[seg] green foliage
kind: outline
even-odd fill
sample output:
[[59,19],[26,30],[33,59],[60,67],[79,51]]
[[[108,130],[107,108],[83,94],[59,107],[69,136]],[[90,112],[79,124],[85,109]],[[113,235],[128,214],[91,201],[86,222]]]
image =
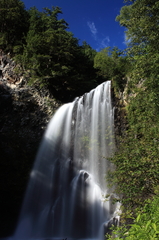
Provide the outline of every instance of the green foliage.
[[27,12],[25,9],[24,3],[18,0],[1,0],[0,3],[0,48],[1,48],[5,51],[10,51],[11,53],[13,52],[13,48],[15,47],[14,51],[21,51],[21,48],[24,42],[24,36],[26,35],[28,28],[28,17],[29,17]]
[[45,8],[43,12],[39,12],[35,7],[29,10],[29,30],[26,37],[26,44],[23,53],[16,55],[15,59],[23,65],[23,68],[27,74],[30,84],[36,84],[41,87],[45,86],[51,90],[56,98],[65,101],[69,101],[82,94],[88,91],[97,85],[96,80],[96,71],[93,67],[93,60],[95,53],[88,44],[84,43],[85,44],[79,47],[78,41],[71,32],[66,31],[68,25],[63,18],[59,20],[58,15],[62,13],[61,9],[58,7],[52,7],[52,9]]
[[116,185],[115,191],[120,197],[122,202],[126,209],[132,209],[132,212],[137,207],[143,206],[145,199],[149,198],[154,192],[155,187],[159,182],[159,157],[158,159],[159,154],[158,143],[153,139],[145,138],[138,136],[132,135],[131,131],[127,136],[125,142],[121,144],[120,148],[113,158],[112,162],[115,164],[116,168],[114,171],[109,172],[108,180],[111,181],[112,185]]
[[85,53],[85,54],[89,59],[92,63],[94,63],[94,59],[97,53],[94,49],[91,48],[89,44],[88,45],[86,41],[84,41],[82,45],[83,52]]
[[137,0],[135,1],[131,1],[131,3],[123,7],[120,12],[119,16],[115,19],[120,22],[120,25],[126,27],[126,34],[128,42],[128,54],[132,63],[133,61],[133,69],[131,78],[135,85],[137,83],[142,79],[149,78],[152,74],[156,73],[156,77],[158,74],[158,66],[157,66],[159,50],[158,51],[159,35],[155,33],[159,32],[159,23],[158,25],[159,18],[158,14],[159,8],[159,2],[156,0],[153,1],[149,0]]
[[158,52],[157,43],[159,39],[158,34],[155,33],[158,32],[159,28],[158,22],[159,18],[158,14],[159,6],[159,2],[156,0],[153,1],[149,0],[135,0],[134,3],[123,7],[120,12],[120,16],[117,16],[117,21],[119,21],[121,25],[126,27],[127,28],[126,35],[127,33],[127,38],[130,40],[129,45],[134,48],[132,49],[138,51],[138,53],[141,53],[145,51],[144,47],[148,44],[155,50],[155,48]]
[[126,75],[130,69],[130,64],[127,59],[127,57],[123,55],[122,51],[121,51],[116,47],[114,47],[111,51],[110,47],[106,47],[108,48],[103,49],[99,52],[96,55],[94,59],[94,66],[99,72],[98,71],[99,76],[101,76],[106,80],[112,80],[113,86],[116,90],[124,91],[122,90],[124,89],[126,82]]
[[[150,201],[147,202],[144,207],[141,213],[139,213],[134,221],[134,223],[129,226],[129,228],[123,225],[123,226],[117,228],[112,232],[117,236],[115,239],[120,240],[124,238],[126,240],[152,240],[159,239],[159,198],[158,196],[154,198],[152,202]],[[108,238],[109,240],[114,239],[112,236],[109,236]]]
[[[155,189],[158,184],[159,186],[159,150],[158,145],[159,137],[159,110],[158,106],[159,102],[158,93],[157,89],[152,89],[147,87],[148,81],[144,81],[140,87],[136,87],[135,91],[135,95],[131,97],[129,104],[127,107],[127,118],[129,125],[129,129],[125,134],[124,138],[119,139],[120,143],[117,151],[114,156],[111,160],[115,166],[114,170],[110,171],[107,179],[109,183],[116,186],[115,191],[120,197],[120,199],[124,207],[124,213],[130,210],[132,214],[136,215],[136,208],[142,208],[146,199],[151,198],[151,196],[155,194]],[[128,218],[131,216],[125,216]]]
[[[125,219],[125,225],[117,229],[117,239],[159,239],[158,197],[155,198],[152,204],[144,206],[147,201],[157,194],[156,189],[159,185],[159,149],[158,145],[159,139],[159,70],[158,66],[159,54],[157,44],[159,40],[158,29],[158,19],[159,1],[137,0],[131,1],[125,6],[121,10],[120,14],[117,18],[121,25],[127,28],[126,32],[128,41],[127,57],[131,64],[131,70],[129,74],[130,79],[128,83],[128,90],[127,94],[128,100],[128,105],[126,106],[127,114],[127,119],[129,128],[119,140],[120,144],[114,156],[111,160],[115,167],[114,171],[110,171],[107,179],[111,185],[115,185],[115,191],[118,195],[122,204],[123,212],[121,218],[122,225]],[[129,230],[129,222],[132,222],[137,215],[138,216]]]
[[98,53],[94,50],[85,42],[83,42],[82,46],[79,46],[78,39],[74,37],[72,33],[68,31],[68,23],[63,19],[59,19],[59,14],[62,14],[61,8],[57,7],[52,7],[52,9],[44,8],[42,12],[35,7],[30,8],[27,12],[23,3],[18,0],[12,0],[6,1],[2,0],[0,4],[1,11],[0,22],[0,45],[3,50],[11,52],[14,57],[15,61],[21,64],[25,74],[30,84],[36,85],[40,87],[47,87],[53,94],[56,98],[65,102],[73,100],[77,96],[81,95],[95,87],[102,82],[111,79],[113,82],[113,86],[118,90],[123,90],[126,82],[125,76],[128,68],[128,63],[127,59],[118,48],[113,48],[111,51],[110,48],[104,49]]

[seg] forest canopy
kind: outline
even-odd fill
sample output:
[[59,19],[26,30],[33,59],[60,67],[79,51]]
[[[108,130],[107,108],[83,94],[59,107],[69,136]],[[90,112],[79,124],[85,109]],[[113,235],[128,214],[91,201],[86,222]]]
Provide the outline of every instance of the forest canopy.
[[[69,24],[62,18],[60,18],[62,11],[61,7],[44,8],[43,11],[39,11],[35,6],[26,11],[24,2],[17,0],[1,0],[0,5],[1,12],[0,19],[0,48],[7,53],[9,52],[16,62],[20,63],[25,74],[29,84],[37,85],[41,87],[46,87],[53,93],[56,98],[65,102],[73,100],[77,96],[81,95],[95,87],[102,82],[107,80],[118,74],[121,76],[125,75],[125,71],[124,63],[126,60],[121,51],[116,48],[107,50],[101,50],[101,54],[92,49],[90,45],[85,42],[81,45],[79,44],[79,40],[74,37],[73,33],[69,31]],[[102,62],[104,59],[104,65]]]

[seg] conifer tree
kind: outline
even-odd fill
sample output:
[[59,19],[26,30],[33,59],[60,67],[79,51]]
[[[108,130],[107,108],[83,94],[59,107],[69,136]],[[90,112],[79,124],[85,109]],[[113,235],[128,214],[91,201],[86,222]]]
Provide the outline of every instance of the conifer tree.
[[[39,12],[35,7],[29,10],[29,30],[26,37],[26,45],[22,54],[16,56],[17,60],[22,63],[25,70],[29,70],[29,78],[31,83],[40,85],[41,87],[45,86],[49,87],[56,97],[64,101],[69,101],[73,99],[78,95],[80,95],[96,86],[95,81],[95,70],[93,67],[93,54],[90,58],[86,52],[86,47],[84,46],[79,46],[77,37],[76,39],[71,32],[67,31],[68,26],[67,22],[63,19],[58,19],[58,14],[63,13],[59,7],[52,7],[52,9],[44,8],[43,12]],[[93,51],[90,47],[87,46],[90,52]]]
[[25,9],[24,3],[18,0],[1,0],[0,3],[0,47],[4,50],[13,52],[13,47],[17,46],[21,46],[24,41],[24,36],[25,36],[28,29],[28,14],[26,10]]

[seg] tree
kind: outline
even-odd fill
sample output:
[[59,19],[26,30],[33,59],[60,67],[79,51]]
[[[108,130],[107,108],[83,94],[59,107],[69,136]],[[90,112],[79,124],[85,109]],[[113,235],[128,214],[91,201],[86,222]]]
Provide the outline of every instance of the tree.
[[126,56],[123,55],[122,51],[115,47],[112,49],[109,47],[102,49],[101,51],[97,53],[94,59],[94,67],[99,70],[98,74],[104,78],[106,80],[112,80],[113,86],[114,86],[116,90],[121,90],[122,92],[124,88],[126,83],[126,75],[130,67],[129,61],[128,61]]
[[152,72],[155,72],[157,77],[159,70],[157,66],[159,59],[159,52],[158,48],[159,40],[159,18],[158,14],[159,8],[159,2],[156,0],[153,1],[149,0],[137,0],[135,1],[131,1],[131,4],[123,7],[120,12],[120,15],[116,18],[122,26],[126,27],[126,34],[128,41],[128,53],[131,58],[130,60],[133,62],[134,66],[133,77],[135,81],[135,84],[140,81],[141,78],[146,78],[150,76]]
[[94,59],[94,67],[98,69],[100,69],[100,75],[102,75],[105,79],[110,80],[112,76],[112,68],[113,62],[110,56],[110,47],[108,47],[101,50],[101,51],[97,53]]
[[159,185],[159,150],[158,148],[159,134],[159,69],[158,65],[159,59],[159,51],[156,45],[159,40],[158,31],[159,23],[157,13],[159,9],[159,1],[137,0],[129,2],[131,3],[121,9],[120,14],[117,18],[121,25],[127,28],[126,32],[129,40],[128,45],[128,58],[131,63],[130,80],[128,83],[128,87],[130,86],[128,95],[129,103],[126,108],[129,128],[125,134],[125,137],[120,139],[120,144],[117,151],[111,160],[115,164],[116,168],[110,174],[109,179],[116,187],[115,191],[118,193],[127,213],[127,217],[131,217],[128,213],[135,214],[137,209],[142,209],[146,199],[151,199]]
[[24,36],[26,35],[28,28],[28,14],[26,10],[25,9],[24,3],[18,0],[1,0],[0,3],[0,47],[4,50],[13,52],[13,47],[17,46],[21,46],[24,41]]
[[147,44],[152,47],[153,51],[157,50],[158,52],[157,44],[159,40],[159,34],[157,34],[159,27],[158,21],[159,21],[158,11],[159,9],[159,2],[156,0],[153,1],[149,0],[136,0],[132,4],[125,6],[121,9],[120,14],[116,19],[120,22],[121,25],[127,28],[126,35],[127,33],[127,37],[129,40],[129,45],[136,49],[140,49],[139,54],[141,50],[145,51],[145,46],[147,46]]
[[92,49],[90,45],[85,41],[83,41],[82,46],[83,51],[86,56],[90,59],[90,62],[91,60],[93,64],[94,60],[94,59],[97,53],[96,50]]
[[[62,57],[62,54],[66,54],[62,50],[66,47],[66,43],[64,44],[66,33],[65,28],[67,27],[67,23],[63,19],[58,21],[57,17],[58,13],[62,13],[59,7],[54,8],[50,9],[46,9],[45,8],[43,12],[39,12],[35,7],[29,10],[30,19],[29,20],[30,27],[26,38],[26,45],[22,56],[18,56],[19,61],[22,61],[24,68],[28,69],[30,72],[32,80],[35,79],[44,79],[43,83],[44,85],[45,80],[56,75],[58,71],[63,70],[59,68]],[[67,34],[67,41],[69,36]],[[70,50],[68,48],[67,52]]]
[[57,15],[63,13],[59,7],[52,7],[52,9],[45,8],[41,13],[34,7],[29,10],[29,30],[26,37],[26,44],[24,48],[23,54],[17,55],[15,59],[22,63],[23,67],[27,71],[30,81],[30,83],[48,87],[53,93],[55,97],[63,101],[68,101],[73,100],[76,96],[80,95],[96,86],[96,71],[93,67],[93,60],[95,53],[88,44],[86,44],[79,46],[77,37],[76,39],[71,32],[67,31],[68,25],[64,19],[59,19]]

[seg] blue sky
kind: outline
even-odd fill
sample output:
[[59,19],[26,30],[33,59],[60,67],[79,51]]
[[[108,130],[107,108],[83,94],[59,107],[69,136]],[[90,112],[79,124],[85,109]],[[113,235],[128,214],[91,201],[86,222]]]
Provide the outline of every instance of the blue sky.
[[98,51],[103,48],[110,46],[111,47],[117,46],[119,49],[123,49],[126,47],[125,43],[125,39],[124,28],[120,26],[118,22],[114,21],[116,17],[120,12],[121,7],[124,6],[123,0],[43,0],[22,0],[28,10],[31,7],[36,6],[41,12],[44,7],[51,8],[53,6],[57,6],[61,7],[63,14],[58,16],[60,18],[64,18],[69,25],[68,31],[71,31],[74,35],[74,37],[78,38],[80,43],[83,41],[85,41],[94,49]]

